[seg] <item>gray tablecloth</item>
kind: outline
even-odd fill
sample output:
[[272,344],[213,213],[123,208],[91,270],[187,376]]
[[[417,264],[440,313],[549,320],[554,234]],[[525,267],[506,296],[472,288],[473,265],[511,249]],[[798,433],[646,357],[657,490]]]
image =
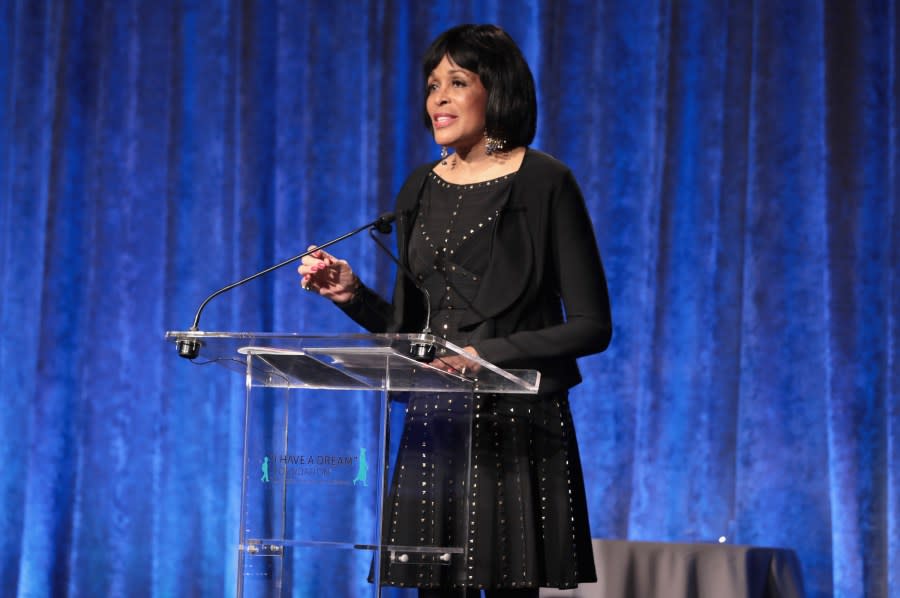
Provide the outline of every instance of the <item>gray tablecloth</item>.
[[541,589],[541,598],[804,598],[804,593],[799,563],[795,553],[788,549],[718,544],[691,544],[594,540],[594,552],[599,582],[595,584],[583,584],[576,590]]

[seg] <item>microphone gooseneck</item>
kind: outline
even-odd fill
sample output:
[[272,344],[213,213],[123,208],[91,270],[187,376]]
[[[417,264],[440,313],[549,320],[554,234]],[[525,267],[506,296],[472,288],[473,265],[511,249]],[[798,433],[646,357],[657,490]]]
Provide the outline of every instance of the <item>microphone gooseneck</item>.
[[[299,260],[317,251],[328,247],[368,229],[374,229],[384,234],[389,234],[392,230],[392,225],[396,216],[390,212],[382,214],[376,219],[347,233],[320,245],[226,286],[209,295],[200,305],[195,315],[190,331],[199,331],[199,323],[202,312],[209,302],[216,297],[224,293],[255,279]],[[199,339],[179,339],[176,343],[179,356],[189,359],[195,359],[199,354],[202,343]]]
[[383,250],[399,269],[415,286],[419,290],[423,293],[425,301],[426,315],[425,324],[420,334],[418,339],[411,341],[409,352],[410,356],[417,361],[425,363],[429,363],[434,360],[436,351],[435,344],[430,340],[431,332],[430,326],[431,310],[431,304],[430,295],[427,289],[421,285],[411,271],[398,260],[389,249],[381,241],[370,232],[370,236],[379,248]]

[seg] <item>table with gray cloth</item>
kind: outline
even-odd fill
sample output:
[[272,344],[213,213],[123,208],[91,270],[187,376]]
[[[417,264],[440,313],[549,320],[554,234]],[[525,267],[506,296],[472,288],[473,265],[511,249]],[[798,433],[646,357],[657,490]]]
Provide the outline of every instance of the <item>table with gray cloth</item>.
[[541,598],[802,598],[804,594],[800,565],[795,553],[790,549],[718,544],[663,543],[609,540],[594,540],[593,547],[599,583],[583,584],[573,590],[541,589]]

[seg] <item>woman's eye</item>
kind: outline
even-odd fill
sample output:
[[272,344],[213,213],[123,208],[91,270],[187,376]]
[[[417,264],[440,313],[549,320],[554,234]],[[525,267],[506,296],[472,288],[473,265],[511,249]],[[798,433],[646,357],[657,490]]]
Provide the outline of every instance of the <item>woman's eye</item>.
[[461,80],[454,80],[453,83],[454,86],[459,87],[465,87],[465,82]]

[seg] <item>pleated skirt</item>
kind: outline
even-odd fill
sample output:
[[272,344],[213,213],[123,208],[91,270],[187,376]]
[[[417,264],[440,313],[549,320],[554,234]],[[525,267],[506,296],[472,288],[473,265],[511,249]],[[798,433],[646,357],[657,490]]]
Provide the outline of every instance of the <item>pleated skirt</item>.
[[[464,547],[464,552],[440,559],[439,555],[415,555],[406,562],[384,558],[382,562],[382,584],[406,587],[534,588],[539,587],[573,588],[579,583],[596,581],[582,471],[577,444],[566,393],[534,395],[505,395],[481,394],[461,399],[460,395],[416,396],[409,398],[382,526],[386,543],[402,546],[441,545]],[[472,401],[471,446],[464,442],[469,430],[469,420],[459,417],[460,401]],[[469,475],[464,469],[470,463]]]

